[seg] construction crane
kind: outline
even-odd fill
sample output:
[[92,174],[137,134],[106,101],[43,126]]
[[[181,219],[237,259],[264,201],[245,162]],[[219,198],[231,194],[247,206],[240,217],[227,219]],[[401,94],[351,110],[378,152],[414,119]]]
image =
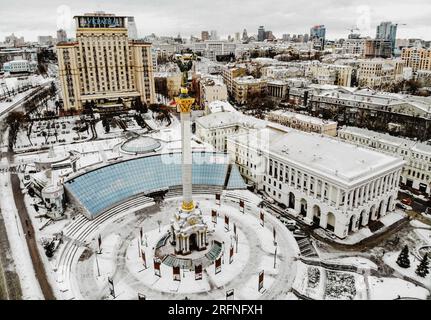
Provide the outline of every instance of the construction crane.
[[349,30],[352,35],[354,32],[355,31],[359,31],[361,30],[357,27],[353,26],[349,28],[346,29]]

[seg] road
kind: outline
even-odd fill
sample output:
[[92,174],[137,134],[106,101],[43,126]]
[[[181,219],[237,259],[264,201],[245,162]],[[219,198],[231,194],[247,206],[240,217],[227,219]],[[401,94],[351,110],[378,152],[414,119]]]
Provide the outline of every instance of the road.
[[35,237],[34,238],[35,233],[29,216],[24,201],[24,196],[21,191],[20,186],[20,182],[19,177],[15,174],[11,174],[11,180],[12,188],[14,196],[15,203],[18,213],[22,227],[26,236],[27,245],[29,250],[36,276],[40,285],[43,294],[46,300],[56,300],[53,292],[51,286],[48,281],[43,263],[40,256]]
[[367,249],[370,249],[380,244],[383,240],[388,238],[395,233],[407,225],[408,225],[409,219],[407,218],[402,219],[396,223],[387,228],[385,232],[375,234],[355,244],[343,244],[321,236],[313,231],[319,227],[313,227],[309,226],[299,219],[290,215],[286,215],[282,209],[279,209],[274,205],[264,202],[267,210],[272,211],[281,215],[287,218],[295,220],[307,236],[308,236],[327,244],[340,251],[353,252],[363,251]]
[[12,104],[12,105],[5,109],[0,112],[0,119],[11,111],[19,107],[26,101],[35,94],[41,90],[51,84],[48,81],[46,84],[40,85],[35,88],[29,90],[27,94],[17,101]]
[[0,300],[22,300],[22,292],[18,275],[15,271],[13,267],[12,255],[10,251],[9,241],[7,236],[6,229],[4,222],[3,217],[0,212]]
[[416,198],[400,190],[398,199],[400,200],[405,198],[409,198],[412,200],[412,204],[410,205],[415,212],[420,213],[425,212],[426,208],[430,206],[430,203],[423,200],[421,200],[418,198]]

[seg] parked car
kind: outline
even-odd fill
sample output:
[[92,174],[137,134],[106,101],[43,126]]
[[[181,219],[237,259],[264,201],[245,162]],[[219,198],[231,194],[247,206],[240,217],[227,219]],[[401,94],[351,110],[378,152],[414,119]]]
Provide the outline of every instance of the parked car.
[[408,208],[405,204],[398,202],[397,202],[395,206],[398,208],[405,210],[409,209]]
[[272,204],[276,203],[275,202],[272,198],[269,197],[264,195],[263,198],[264,200]]
[[405,198],[401,200],[402,203],[409,206],[412,204],[412,199],[410,198]]
[[297,229],[296,223],[295,221],[282,217],[280,217],[280,221],[291,231],[295,230],[296,227]]

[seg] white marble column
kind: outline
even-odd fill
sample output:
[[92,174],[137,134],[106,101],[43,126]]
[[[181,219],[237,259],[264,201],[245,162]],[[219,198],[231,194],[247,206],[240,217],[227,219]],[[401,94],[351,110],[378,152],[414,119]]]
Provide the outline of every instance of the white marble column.
[[354,207],[358,207],[359,201],[359,187],[355,189],[355,200]]
[[365,199],[367,203],[370,199],[370,193],[369,195],[370,191],[370,182],[368,182],[366,186]]
[[336,198],[336,208],[338,208],[340,204],[341,196],[340,188],[339,187],[335,188],[337,189]]
[[325,202],[325,198],[324,194],[325,188],[325,183],[322,179],[321,184],[321,201],[324,202]]
[[353,201],[354,191],[353,189],[350,193],[349,202],[349,209],[352,210],[354,205]]
[[289,166],[288,181],[288,186],[291,187],[292,172],[292,170],[291,166]]
[[181,112],[181,120],[182,142],[182,174],[183,196],[183,203],[188,204],[192,202],[192,162],[191,139],[192,141],[191,132],[191,118],[189,112]]

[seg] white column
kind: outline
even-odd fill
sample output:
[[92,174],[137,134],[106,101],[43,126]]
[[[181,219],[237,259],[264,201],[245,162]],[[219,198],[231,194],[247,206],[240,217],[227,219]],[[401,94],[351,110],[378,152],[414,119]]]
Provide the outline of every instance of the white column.
[[377,190],[376,192],[377,186],[378,181],[376,180],[375,179],[372,183],[372,192],[371,190],[372,199],[374,199],[377,195]]
[[340,189],[341,188],[337,187],[336,202],[336,208],[338,208],[340,204],[340,202],[341,198],[340,200],[341,194]]
[[192,162],[191,139],[191,128],[190,113],[188,112],[186,113],[182,112],[181,115],[182,144],[182,173],[183,195],[183,202],[188,203],[192,202]]
[[356,188],[355,193],[355,206],[356,208],[359,204],[359,188]]
[[396,178],[396,174],[394,173],[392,173],[391,184],[391,189],[394,189],[396,187],[395,184]]
[[289,188],[291,186],[292,172],[292,168],[293,167],[289,166],[288,180],[288,184]]
[[329,205],[332,205],[333,199],[332,201],[333,186],[332,184],[328,184],[328,201]]
[[325,183],[322,179],[321,184],[322,182],[321,189],[321,198],[322,202],[325,202],[324,192],[325,188]]
[[310,192],[311,184],[311,175],[308,175],[307,178],[307,195],[310,196],[311,190]]
[[353,189],[350,193],[349,202],[349,209],[352,210],[354,205],[353,201],[354,191]]
[[304,172],[301,173],[300,186],[300,191],[303,192],[304,192]]
[[367,203],[370,199],[370,193],[369,195],[370,189],[370,184],[372,183],[368,182],[366,186],[365,199]]
[[349,194],[349,193],[346,189],[344,196],[344,203],[343,208],[344,206],[343,211],[347,212],[345,211],[347,211],[347,206]]

